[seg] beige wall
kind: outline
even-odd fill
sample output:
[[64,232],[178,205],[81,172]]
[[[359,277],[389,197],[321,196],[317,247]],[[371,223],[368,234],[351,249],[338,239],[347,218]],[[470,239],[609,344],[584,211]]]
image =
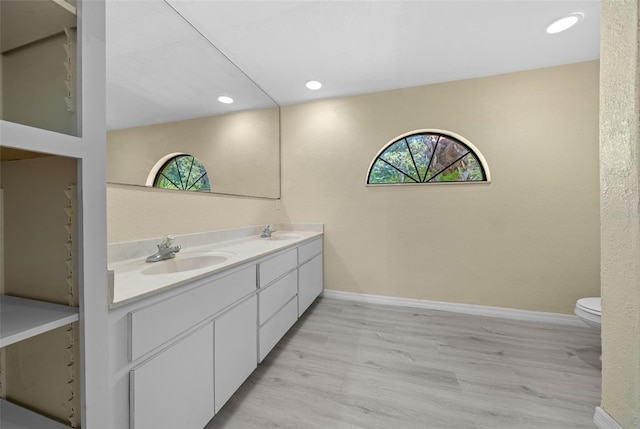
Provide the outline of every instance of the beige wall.
[[170,234],[181,234],[281,222],[283,218],[279,200],[218,195],[214,194],[169,191],[160,189],[118,185],[107,185],[107,224],[108,242],[117,242],[159,237]]
[[[172,192],[117,185],[108,186],[108,240],[113,242],[282,221],[325,223],[325,288],[334,290],[572,314],[577,298],[599,295],[598,128],[598,61],[567,66],[282,107],[282,211],[279,201]],[[451,130],[470,140],[486,157],[494,181],[490,184],[436,185],[401,187],[365,187],[365,177],[371,160],[384,145],[403,132],[425,128]]]
[[[290,222],[325,222],[325,288],[333,290],[571,314],[577,298],[599,295],[598,133],[598,61],[567,66],[282,107],[282,205]],[[365,178],[370,162],[383,146],[400,134],[427,127],[453,131],[470,140],[485,155],[494,181],[490,184],[366,187]]]
[[640,264],[640,211],[639,207],[640,191],[639,185],[640,169],[638,158],[640,147],[640,94],[639,75],[640,71],[639,32],[639,6],[637,0],[602,1],[601,24],[600,161],[602,284],[602,364],[602,408],[624,428],[640,428]]

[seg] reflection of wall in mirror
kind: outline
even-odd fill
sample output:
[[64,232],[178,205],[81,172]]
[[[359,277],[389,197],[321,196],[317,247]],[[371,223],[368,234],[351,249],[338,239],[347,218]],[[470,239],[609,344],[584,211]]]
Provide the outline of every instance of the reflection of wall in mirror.
[[247,111],[212,117],[196,119],[111,131],[107,134],[107,180],[112,183],[145,186],[150,173],[158,161],[170,153],[181,152],[195,156],[206,168],[211,184],[211,192],[227,194],[274,198],[280,197],[279,107]]

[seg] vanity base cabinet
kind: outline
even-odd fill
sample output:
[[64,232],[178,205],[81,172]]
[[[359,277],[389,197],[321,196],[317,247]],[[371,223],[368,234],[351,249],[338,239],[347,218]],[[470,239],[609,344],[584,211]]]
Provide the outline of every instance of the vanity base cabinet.
[[323,289],[323,262],[322,255],[321,253],[299,267],[298,303],[298,316],[301,316],[319,295]]
[[257,297],[254,295],[248,299],[230,310],[215,320],[215,409],[216,414],[233,394],[255,369],[257,365],[255,357],[257,352]]
[[209,323],[174,344],[167,349],[134,369],[130,373],[131,429],[202,429],[214,415],[214,324]]
[[206,277],[197,278],[181,287],[171,288],[148,297],[112,308],[109,318],[111,381],[112,427],[135,429],[201,429],[207,425],[295,323],[304,311],[322,291],[322,237],[265,256]]

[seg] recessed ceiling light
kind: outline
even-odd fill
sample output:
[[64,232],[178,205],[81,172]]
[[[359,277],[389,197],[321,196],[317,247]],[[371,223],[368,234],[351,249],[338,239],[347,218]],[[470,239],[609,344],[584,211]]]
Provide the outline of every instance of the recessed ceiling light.
[[322,86],[321,82],[314,80],[310,80],[305,83],[305,85],[308,89],[313,90],[317,90],[321,88]]
[[548,25],[546,31],[549,34],[555,34],[566,30],[572,27],[583,19],[584,15],[581,13],[575,13],[555,20]]
[[219,102],[226,104],[230,104],[234,102],[233,98],[232,98],[228,96],[219,96],[218,99]]

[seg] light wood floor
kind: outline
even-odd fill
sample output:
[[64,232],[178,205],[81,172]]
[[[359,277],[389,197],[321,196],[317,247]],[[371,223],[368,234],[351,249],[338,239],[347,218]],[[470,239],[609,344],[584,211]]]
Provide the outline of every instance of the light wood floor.
[[359,303],[321,298],[306,313],[209,424],[206,429],[322,428],[409,429],[413,428],[544,429],[596,428],[592,422],[594,410],[600,401],[600,333],[589,328],[519,321],[420,309]]

